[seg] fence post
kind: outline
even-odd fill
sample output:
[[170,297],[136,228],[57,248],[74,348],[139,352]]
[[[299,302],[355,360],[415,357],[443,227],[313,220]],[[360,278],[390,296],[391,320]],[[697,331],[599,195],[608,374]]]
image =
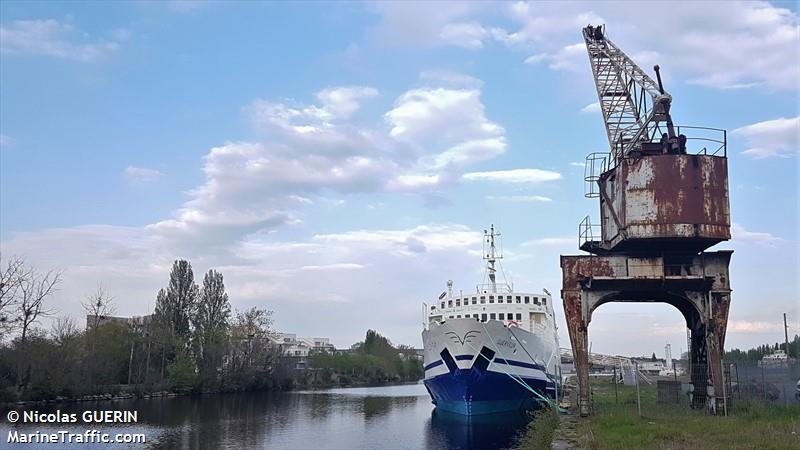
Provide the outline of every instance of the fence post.
[[617,370],[615,366],[614,369],[614,384],[615,400],[615,404],[618,404],[618,399],[617,380]]
[[640,418],[642,416],[641,409],[640,389],[639,388],[639,377],[638,362],[634,360],[635,376],[636,385],[637,393],[637,398],[638,414]]
[[724,363],[721,359],[722,388],[723,392],[723,400],[724,412],[725,416],[728,416],[727,403],[726,377],[725,372],[725,368]]

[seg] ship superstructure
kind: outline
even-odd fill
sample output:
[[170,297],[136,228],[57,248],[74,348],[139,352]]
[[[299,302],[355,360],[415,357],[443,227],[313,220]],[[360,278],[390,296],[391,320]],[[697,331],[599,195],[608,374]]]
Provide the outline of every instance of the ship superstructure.
[[[516,292],[506,280],[498,261],[503,257],[497,250],[496,239],[500,236],[492,227],[485,234],[483,256],[486,262],[485,283],[477,285],[474,291],[454,293],[452,281],[448,281],[447,290],[441,294],[435,303],[426,308],[427,320],[423,334],[425,374],[424,383],[437,407],[466,415],[482,414],[522,409],[536,406],[537,402],[549,398],[555,398],[560,388],[560,360],[552,299],[549,292]],[[498,274],[502,276],[502,282],[498,281]]]

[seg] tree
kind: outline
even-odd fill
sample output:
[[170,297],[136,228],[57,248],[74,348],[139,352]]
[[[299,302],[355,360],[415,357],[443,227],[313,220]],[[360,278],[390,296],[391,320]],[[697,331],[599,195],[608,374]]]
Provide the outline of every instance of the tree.
[[16,322],[14,311],[16,308],[18,300],[18,293],[23,281],[31,275],[31,270],[25,266],[23,259],[17,256],[12,256],[3,268],[2,263],[2,256],[0,253],[0,332],[0,336],[7,335],[7,332],[12,329]]
[[56,291],[57,286],[61,280],[61,273],[56,271],[49,271],[45,273],[41,273],[31,270],[26,273],[19,285],[19,298],[17,306],[17,310],[19,325],[21,329],[20,343],[24,346],[30,327],[36,323],[42,317],[48,316],[52,314],[53,310],[46,308],[44,302],[46,298]]
[[[21,330],[21,334],[17,347],[17,384],[21,392],[31,377],[32,365],[29,358],[22,358],[21,355],[28,355],[28,335],[31,328],[42,317],[50,315],[54,312],[45,307],[45,299],[51,295],[56,289],[61,280],[61,273],[56,271],[49,271],[43,274],[32,269],[23,269],[23,274],[18,287],[16,307],[16,321]],[[25,371],[20,365],[25,361]]]
[[656,362],[654,361],[658,361],[657,360],[655,353],[653,352],[651,359],[651,361]]
[[191,264],[185,260],[175,260],[170,275],[170,281],[168,287],[159,291],[154,314],[161,325],[165,327],[172,338],[187,342],[190,336],[191,326],[191,320],[198,295],[198,287],[194,280]]
[[91,321],[91,328],[97,327],[100,323],[102,318],[110,316],[114,314],[116,307],[114,304],[114,298],[108,295],[100,285],[93,293],[92,293],[87,296],[84,302],[80,303],[87,315],[87,329],[89,325],[88,321]]
[[194,330],[194,344],[198,367],[200,371],[201,381],[205,383],[211,381],[222,361],[223,347],[229,325],[231,310],[228,296],[225,290],[222,274],[210,269],[204,276],[203,285],[192,319]]

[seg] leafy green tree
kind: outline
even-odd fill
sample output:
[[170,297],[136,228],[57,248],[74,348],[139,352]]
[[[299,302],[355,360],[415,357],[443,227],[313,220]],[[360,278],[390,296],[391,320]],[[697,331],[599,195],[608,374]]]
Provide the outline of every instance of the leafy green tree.
[[170,385],[175,392],[189,392],[194,388],[197,380],[197,375],[194,362],[184,350],[177,355],[176,360],[167,367],[168,378]]
[[159,291],[154,314],[156,318],[177,341],[187,342],[190,336],[191,326],[191,320],[199,293],[198,287],[194,280],[191,264],[185,260],[176,260],[172,266],[168,288]]
[[192,320],[194,328],[194,347],[202,384],[213,383],[216,378],[217,370],[222,363],[222,358],[225,350],[224,345],[227,338],[231,309],[227,293],[226,294],[222,274],[210,269],[204,276],[203,285]]

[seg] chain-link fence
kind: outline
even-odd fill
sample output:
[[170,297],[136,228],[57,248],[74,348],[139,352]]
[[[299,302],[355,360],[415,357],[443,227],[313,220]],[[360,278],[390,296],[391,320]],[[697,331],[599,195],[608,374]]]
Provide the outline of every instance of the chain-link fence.
[[[744,408],[754,405],[800,405],[800,363],[794,360],[775,363],[741,362],[723,363],[719,370],[725,374],[722,392],[716,393],[711,383],[708,365],[685,366],[675,365],[672,369],[648,370],[633,362],[629,367],[595,369],[591,375],[592,405],[595,412],[609,412],[613,411],[635,413],[646,415],[650,412],[669,410],[679,414],[681,410],[715,408],[720,415],[731,415]],[[718,403],[712,404],[715,397]]]

